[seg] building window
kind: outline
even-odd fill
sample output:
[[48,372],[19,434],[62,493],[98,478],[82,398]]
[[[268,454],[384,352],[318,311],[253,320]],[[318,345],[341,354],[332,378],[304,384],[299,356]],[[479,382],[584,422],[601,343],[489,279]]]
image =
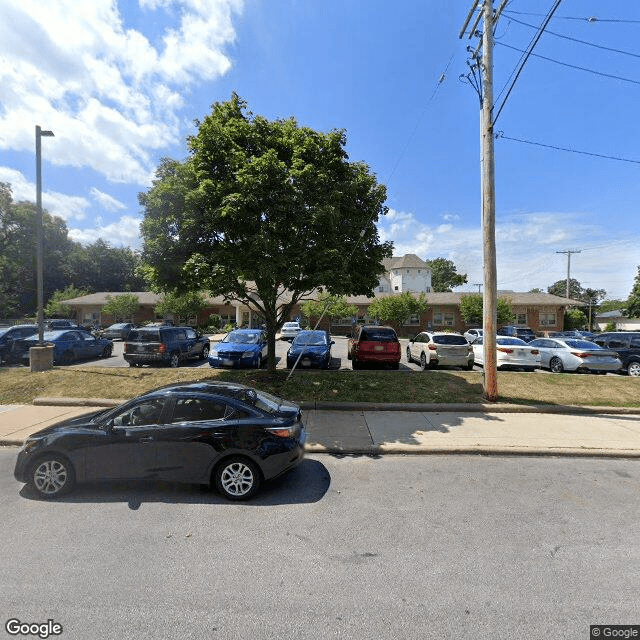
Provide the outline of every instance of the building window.
[[398,291],[399,289],[398,285],[397,284],[394,288],[394,290]]
[[516,324],[519,325],[526,326],[527,324],[527,314],[525,313],[520,313],[516,314]]
[[539,322],[540,326],[556,326],[556,313],[539,313]]
[[440,326],[453,327],[455,323],[455,318],[453,312],[434,312],[433,318],[433,322],[434,326]]
[[420,323],[420,318],[419,314],[412,314],[409,318],[405,325],[419,325]]

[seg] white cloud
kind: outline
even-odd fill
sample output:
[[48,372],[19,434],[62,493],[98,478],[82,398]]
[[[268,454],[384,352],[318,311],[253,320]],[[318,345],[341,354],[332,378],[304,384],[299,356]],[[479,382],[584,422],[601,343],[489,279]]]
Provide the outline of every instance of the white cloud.
[[[609,298],[626,298],[630,292],[637,269],[639,236],[610,240],[599,227],[582,223],[583,215],[571,213],[523,213],[512,216],[498,216],[495,229],[496,243],[498,288],[524,292],[536,287],[544,290],[556,281],[566,278],[567,256],[555,252],[569,248],[581,249],[582,253],[572,256],[571,277],[576,279],[585,287],[605,289]],[[444,257],[453,261],[460,273],[468,273],[468,283],[457,290],[477,290],[472,283],[483,283],[483,244],[480,225],[471,227],[451,224],[424,224],[413,214],[391,210],[378,226],[381,239],[394,241],[394,256],[413,253],[424,259]]]
[[[71,196],[53,191],[43,191],[42,196],[43,209],[47,210],[52,215],[60,217],[67,221],[84,219],[90,203],[87,199],[79,196]],[[12,189],[13,201],[21,201],[36,202],[36,184],[29,181],[20,172],[7,167],[0,167],[0,182],[10,183]]]
[[115,211],[122,210],[127,208],[127,206],[115,198],[101,191],[94,187],[90,189],[91,196],[97,201],[98,201],[101,206],[108,211]]
[[39,0],[4,0],[0,34],[0,82],[3,88],[3,99],[0,108],[0,148],[32,151],[35,123],[52,130],[57,137],[47,140],[48,159],[56,165],[90,167],[115,182],[148,184],[153,171],[152,152],[178,142],[181,135],[181,109],[190,85],[219,77],[230,68],[231,62],[223,50],[236,38],[231,18],[243,8],[242,0],[142,0],[141,5],[147,12],[175,8],[178,26],[166,30],[158,45],[152,44],[144,33],[127,27],[117,3],[110,0],[83,2],[68,0],[44,3]]
[[87,228],[69,228],[69,237],[78,242],[85,244],[91,243],[101,238],[113,245],[128,246],[135,248],[140,246],[140,232],[139,227],[143,219],[141,218],[125,215],[115,222],[111,224]]

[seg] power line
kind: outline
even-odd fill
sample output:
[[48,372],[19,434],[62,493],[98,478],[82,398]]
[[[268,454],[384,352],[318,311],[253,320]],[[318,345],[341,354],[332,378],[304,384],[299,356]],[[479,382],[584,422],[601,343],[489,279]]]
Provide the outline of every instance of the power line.
[[[555,32],[547,29],[545,32],[560,38],[575,42],[596,48],[638,58],[640,58],[640,54],[635,53],[604,46],[605,45],[599,45],[595,43],[583,40]],[[512,17],[508,17],[508,19],[518,24],[526,26],[537,30],[536,26],[516,19]]]
[[[640,20],[620,19],[615,19],[599,18],[595,16],[583,17],[561,16],[556,16],[556,19],[562,19],[580,21],[585,21],[590,23],[599,22],[615,23],[636,24],[640,24]],[[509,14],[526,15],[539,17],[545,15],[545,14],[508,10],[503,13]]]
[[552,149],[557,150],[607,159],[630,163],[636,164],[640,164],[640,160],[637,160],[614,156],[579,150],[548,144],[506,136],[502,131],[498,131],[495,137],[503,139]]
[[[563,62],[558,60],[537,54],[531,53],[532,56],[552,62],[567,67],[591,73],[600,76],[640,85],[640,81],[596,71],[588,68]],[[497,45],[504,47],[523,53],[524,51],[516,47],[500,42],[496,42]]]

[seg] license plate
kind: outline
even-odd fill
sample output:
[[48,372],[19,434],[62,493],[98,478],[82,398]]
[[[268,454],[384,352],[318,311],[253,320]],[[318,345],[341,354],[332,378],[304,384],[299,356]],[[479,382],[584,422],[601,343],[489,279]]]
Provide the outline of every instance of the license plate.
[[233,366],[233,360],[224,358],[221,361],[223,365],[228,366]]
[[301,360],[301,365],[305,367],[307,367],[311,366],[311,361],[307,358]]
[[384,350],[384,346],[380,345],[376,345],[374,348],[374,351],[379,352],[385,351]]

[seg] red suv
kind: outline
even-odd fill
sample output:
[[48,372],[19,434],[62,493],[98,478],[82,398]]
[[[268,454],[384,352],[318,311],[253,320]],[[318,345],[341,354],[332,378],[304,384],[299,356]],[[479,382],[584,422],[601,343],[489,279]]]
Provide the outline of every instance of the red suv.
[[394,369],[398,369],[401,358],[401,347],[395,330],[389,326],[363,325],[356,328],[353,337],[349,338],[347,358],[352,361],[352,369],[360,369],[364,363],[375,363],[389,365]]

